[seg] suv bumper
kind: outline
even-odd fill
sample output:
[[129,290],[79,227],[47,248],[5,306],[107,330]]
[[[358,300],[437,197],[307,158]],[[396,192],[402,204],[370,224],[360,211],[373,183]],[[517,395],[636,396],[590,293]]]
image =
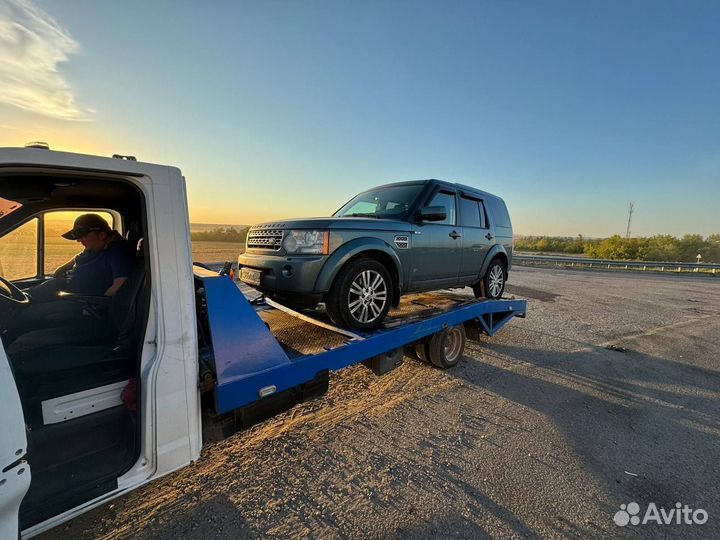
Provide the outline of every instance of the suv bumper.
[[[319,274],[328,256],[277,256],[261,254],[245,253],[238,257],[238,276],[241,281],[265,293],[274,298],[287,299],[300,303],[313,306],[319,302],[326,291],[318,291],[314,289]],[[242,280],[242,271],[244,267],[262,271],[260,286]]]

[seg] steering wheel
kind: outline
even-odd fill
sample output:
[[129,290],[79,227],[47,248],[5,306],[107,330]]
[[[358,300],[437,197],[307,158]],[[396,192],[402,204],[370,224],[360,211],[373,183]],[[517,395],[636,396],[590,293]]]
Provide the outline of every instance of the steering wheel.
[[14,304],[28,304],[30,300],[29,296],[11,282],[0,276],[0,303],[11,302]]

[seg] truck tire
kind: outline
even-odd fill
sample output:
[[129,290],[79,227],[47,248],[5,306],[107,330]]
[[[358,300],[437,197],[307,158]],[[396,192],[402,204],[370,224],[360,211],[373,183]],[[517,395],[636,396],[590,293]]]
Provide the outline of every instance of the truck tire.
[[336,277],[331,288],[326,297],[326,311],[335,324],[352,329],[363,330],[370,330],[379,327],[389,311],[392,297],[392,282],[390,274],[383,264],[376,260],[368,258],[361,258],[349,262],[341,270]]
[[481,280],[473,286],[473,290],[474,294],[477,298],[484,297],[488,299],[500,299],[504,293],[505,285],[507,281],[507,270],[502,260],[496,257],[489,265],[485,274]]
[[430,363],[429,355],[428,350],[428,343],[427,339],[420,342],[417,342],[414,346],[414,353],[417,358],[418,359],[423,362]]
[[427,345],[427,352],[430,362],[437,367],[443,369],[447,369],[455,366],[462,358],[466,341],[466,337],[464,325],[460,325],[454,326],[433,335]]

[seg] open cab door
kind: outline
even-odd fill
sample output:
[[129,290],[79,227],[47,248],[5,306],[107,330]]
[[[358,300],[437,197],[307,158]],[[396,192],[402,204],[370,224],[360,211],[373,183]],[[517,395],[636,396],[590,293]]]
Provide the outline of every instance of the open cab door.
[[13,374],[3,347],[0,341],[0,394],[3,402],[0,408],[0,473],[0,539],[15,539],[19,537],[19,509],[22,501],[29,488],[31,479],[30,468],[25,458],[27,451],[27,442],[23,412]]

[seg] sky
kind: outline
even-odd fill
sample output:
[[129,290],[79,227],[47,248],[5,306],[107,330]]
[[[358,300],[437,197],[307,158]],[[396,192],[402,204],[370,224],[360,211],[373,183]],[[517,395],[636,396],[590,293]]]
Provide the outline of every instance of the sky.
[[472,185],[504,197],[517,234],[603,236],[626,233],[628,203],[635,202],[632,235],[720,233],[720,2],[712,1],[421,1],[190,1],[0,0],[0,146],[20,146],[31,140],[47,141],[53,149],[103,155],[132,154],[142,161],[178,166],[187,178],[191,221],[199,223],[248,224],[278,218],[329,215],[358,191],[388,182],[432,177]]

